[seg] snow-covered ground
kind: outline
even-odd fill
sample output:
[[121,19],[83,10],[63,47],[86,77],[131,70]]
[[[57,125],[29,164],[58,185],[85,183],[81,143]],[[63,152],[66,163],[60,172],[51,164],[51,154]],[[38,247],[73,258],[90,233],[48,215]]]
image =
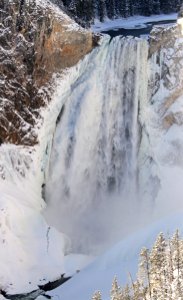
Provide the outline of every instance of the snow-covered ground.
[[144,246],[148,248],[152,246],[157,236],[160,232],[164,232],[165,235],[169,236],[173,234],[178,227],[182,235],[183,231],[183,213],[176,214],[152,224],[145,229],[137,232],[117,244],[103,255],[99,257],[90,265],[65,284],[57,289],[49,293],[53,298],[55,300],[63,299],[66,300],[90,300],[95,291],[100,290],[102,293],[103,299],[109,299],[109,295],[112,282],[115,276],[117,276],[120,284],[125,285],[129,280],[129,272],[135,280],[136,276],[140,251]]
[[167,15],[163,14],[159,15],[153,15],[148,17],[142,16],[136,16],[125,18],[118,18],[113,20],[107,19],[103,22],[100,22],[100,21],[96,19],[94,25],[91,26],[91,29],[95,32],[100,32],[112,29],[122,28],[127,29],[136,29],[145,28],[147,27],[147,23],[154,22],[175,20],[176,22],[177,18],[177,14],[175,13],[171,14],[169,14]]
[[42,215],[42,211],[46,205],[42,197],[42,185],[45,181],[53,136],[57,117],[62,106],[61,95],[68,87],[68,77],[72,79],[78,74],[71,69],[61,81],[60,77],[57,84],[58,88],[52,97],[52,101],[47,108],[42,109],[42,118],[43,122],[39,120],[36,129],[38,132],[40,143],[33,147],[26,147],[13,145],[9,144],[1,145],[0,150],[0,258],[0,288],[9,294],[26,293],[38,289],[38,285],[44,284],[49,281],[53,281],[57,279],[64,273],[68,276],[72,275],[85,266],[94,258],[94,257],[74,254],[69,256],[70,241],[63,233],[59,232],[47,223]]

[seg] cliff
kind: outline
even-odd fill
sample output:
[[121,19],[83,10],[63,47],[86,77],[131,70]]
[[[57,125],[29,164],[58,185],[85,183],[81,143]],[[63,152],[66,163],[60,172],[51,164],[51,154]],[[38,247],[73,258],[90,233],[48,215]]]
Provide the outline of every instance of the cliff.
[[[153,213],[155,215],[165,213],[171,206],[171,211],[175,210],[179,205],[171,205],[173,198],[175,203],[179,203],[182,192],[179,182],[183,167],[182,158],[183,143],[182,139],[183,119],[182,100],[183,102],[183,49],[182,45],[183,41],[181,19],[174,25],[155,26],[150,35],[149,45],[148,72],[148,91],[147,100],[141,103],[140,116],[142,131],[142,135],[139,159],[139,175],[140,188],[142,193],[142,197],[152,203],[152,201],[158,204]],[[176,188],[172,185],[174,181]],[[151,203],[148,209],[151,209]],[[164,206],[165,208],[161,211]]]
[[15,1],[1,1],[0,6],[0,99],[0,143],[10,143],[22,145],[33,145],[38,142],[36,129],[38,122],[41,122],[40,117],[40,108],[48,104],[52,92],[50,83],[54,73],[61,72],[65,68],[73,66],[89,52],[91,51],[94,45],[94,39],[91,32],[84,30],[59,9],[47,1]]

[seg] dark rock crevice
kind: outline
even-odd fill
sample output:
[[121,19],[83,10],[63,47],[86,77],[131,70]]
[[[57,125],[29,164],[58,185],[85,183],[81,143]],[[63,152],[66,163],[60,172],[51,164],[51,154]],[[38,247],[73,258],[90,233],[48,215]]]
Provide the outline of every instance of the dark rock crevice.
[[51,299],[51,296],[50,296],[46,294],[45,293],[54,289],[55,289],[63,284],[68,281],[72,277],[65,277],[65,274],[62,274],[59,279],[55,280],[56,281],[49,282],[43,285],[38,285],[39,289],[33,291],[29,293],[17,294],[8,294],[6,291],[2,290],[0,292],[4,297],[5,299],[16,300],[34,300],[40,295],[45,297],[45,299]]

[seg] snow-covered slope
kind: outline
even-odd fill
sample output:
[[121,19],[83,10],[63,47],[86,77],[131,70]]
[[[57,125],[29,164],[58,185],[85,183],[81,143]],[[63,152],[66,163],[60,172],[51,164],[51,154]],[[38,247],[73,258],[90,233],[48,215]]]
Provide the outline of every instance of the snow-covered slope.
[[99,32],[106,31],[112,29],[124,28],[127,29],[134,29],[145,28],[147,27],[147,23],[162,21],[176,20],[177,18],[177,14],[175,13],[171,14],[165,15],[152,15],[148,17],[143,16],[139,16],[124,18],[120,18],[114,19],[112,20],[108,19],[103,22],[98,21],[100,20],[95,20],[95,22],[91,27],[94,32]]
[[[92,257],[66,255],[68,252],[70,245],[69,239],[63,234],[48,225],[41,214],[42,211],[46,205],[42,197],[42,188],[45,181],[46,171],[50,154],[53,135],[57,117],[61,108],[62,103],[57,92],[53,96],[52,101],[48,107],[42,110],[42,118],[44,121],[41,128],[38,131],[40,140],[39,144],[33,147],[18,146],[9,144],[0,146],[0,249],[0,274],[1,288],[10,294],[30,292],[37,289],[39,285],[59,278],[61,274],[71,275],[92,260]],[[60,82],[58,90],[64,92],[63,86],[67,87],[67,83],[63,80],[59,81]],[[70,76],[75,76],[73,71]]]
[[[64,262],[64,256],[69,250],[69,239],[63,234],[48,225],[42,215],[42,211],[45,207],[44,194],[44,187],[48,164],[57,118],[62,106],[62,102],[58,94],[61,89],[64,94],[64,87],[68,84],[63,80],[65,69],[76,64],[87,53],[93,49],[93,37],[91,32],[82,28],[69,17],[49,1],[45,0],[27,1],[11,1],[0,1],[0,54],[1,58],[0,67],[0,180],[0,288],[8,293],[22,293],[34,290],[40,285],[58,278],[64,273],[71,275],[93,258],[79,255],[75,261],[75,256],[67,256]],[[75,72],[69,72],[66,77],[75,77]],[[55,85],[59,89],[54,93]],[[73,261],[73,268],[70,266]]]
[[112,282],[115,276],[117,276],[119,282],[122,286],[129,282],[129,272],[135,280],[137,271],[139,254],[141,250],[144,246],[148,248],[152,247],[155,241],[157,236],[160,232],[164,232],[167,237],[170,236],[179,228],[182,235],[183,231],[183,213],[179,213],[165,218],[158,222],[152,224],[145,229],[137,232],[123,240],[101,256],[96,259],[91,265],[87,267],[68,282],[61,287],[49,293],[53,298],[54,300],[58,299],[71,300],[90,300],[95,291],[100,290],[102,293],[102,299],[109,299]]

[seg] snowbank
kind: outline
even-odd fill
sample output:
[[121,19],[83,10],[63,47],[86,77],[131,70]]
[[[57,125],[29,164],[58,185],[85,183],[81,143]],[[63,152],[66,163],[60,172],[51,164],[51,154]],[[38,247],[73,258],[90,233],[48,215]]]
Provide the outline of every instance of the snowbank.
[[123,240],[103,255],[97,258],[94,263],[87,267],[87,268],[77,275],[63,286],[49,293],[54,299],[75,300],[89,300],[97,289],[102,292],[103,299],[109,299],[109,294],[113,278],[117,276],[120,284],[123,285],[128,282],[129,272],[134,279],[136,276],[138,264],[138,259],[140,251],[144,246],[148,248],[152,246],[157,236],[161,231],[168,235],[172,235],[178,227],[181,234],[183,231],[183,211],[182,213],[171,216],[155,223]]
[[100,32],[112,29],[122,28],[127,29],[136,29],[145,28],[147,27],[147,23],[152,22],[164,21],[177,20],[177,14],[175,13],[171,14],[169,14],[167,15],[163,14],[159,15],[153,15],[149,17],[141,16],[136,16],[125,18],[120,18],[112,20],[108,19],[107,19],[103,22],[98,21],[100,20],[95,20],[94,26],[93,24],[91,27],[91,29],[95,32]]

